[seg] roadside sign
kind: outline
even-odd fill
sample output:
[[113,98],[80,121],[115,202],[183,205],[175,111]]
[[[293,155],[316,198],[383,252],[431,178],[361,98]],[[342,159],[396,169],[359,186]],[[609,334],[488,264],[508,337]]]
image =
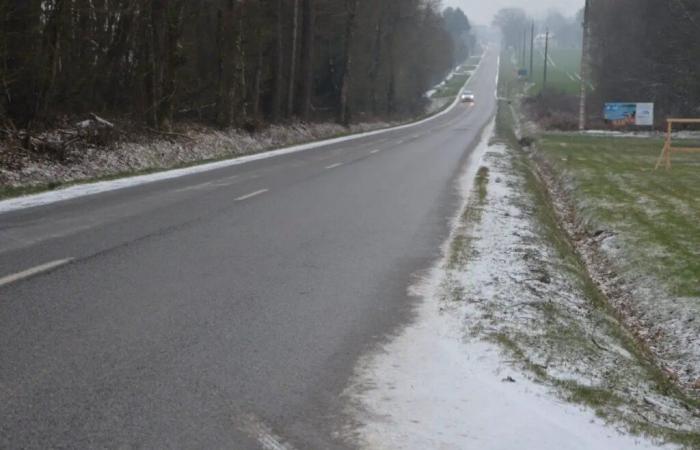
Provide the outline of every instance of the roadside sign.
[[654,103],[605,103],[604,116],[606,122],[616,127],[633,126],[654,126]]
[[636,122],[636,126],[654,126],[654,103],[637,103]]

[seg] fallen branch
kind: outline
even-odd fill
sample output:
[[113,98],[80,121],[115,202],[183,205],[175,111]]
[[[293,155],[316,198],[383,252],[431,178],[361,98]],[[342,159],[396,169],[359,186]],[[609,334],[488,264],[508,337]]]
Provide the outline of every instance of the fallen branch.
[[590,338],[594,345],[600,349],[601,350],[612,353],[611,350],[603,346],[596,341],[594,337],[591,336]]
[[96,122],[104,127],[111,128],[115,128],[114,124],[98,116],[94,113],[90,113],[90,115],[95,122],[96,120]]

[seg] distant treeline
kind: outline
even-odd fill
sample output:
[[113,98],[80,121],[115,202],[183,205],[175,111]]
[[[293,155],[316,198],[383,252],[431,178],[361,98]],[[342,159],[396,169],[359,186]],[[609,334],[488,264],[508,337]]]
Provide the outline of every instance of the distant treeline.
[[493,20],[493,25],[499,28],[502,32],[502,43],[505,48],[511,48],[522,53],[523,45],[527,51],[531,45],[533,27],[536,34],[543,34],[548,31],[553,44],[562,48],[581,48],[582,38],[582,11],[571,17],[567,17],[554,9],[550,10],[545,17],[539,19],[531,18],[522,8],[505,8],[498,11]]
[[591,0],[590,13],[591,35],[591,64],[596,103],[592,106],[600,111],[604,101],[643,102],[656,102],[657,119],[661,120],[669,115],[700,117],[700,1],[693,0]]
[[128,119],[151,127],[168,129],[178,119],[198,120],[220,126],[247,126],[295,118],[307,120],[332,118],[343,123],[365,116],[388,117],[420,113],[425,104],[424,93],[470,51],[464,38],[470,34],[467,17],[442,16],[438,2],[422,0],[0,0],[0,122],[19,128],[46,126],[61,119],[91,112]]

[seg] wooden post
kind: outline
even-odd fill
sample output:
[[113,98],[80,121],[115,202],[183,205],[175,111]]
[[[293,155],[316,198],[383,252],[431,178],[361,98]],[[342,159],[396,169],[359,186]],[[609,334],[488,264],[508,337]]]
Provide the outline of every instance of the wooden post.
[[671,158],[673,153],[700,153],[700,147],[678,147],[674,148],[672,140],[673,124],[677,123],[680,124],[689,124],[700,125],[700,119],[676,118],[669,118],[667,121],[667,129],[664,147],[654,169],[658,170],[663,163],[668,171],[672,166]]
[[672,141],[672,133],[673,121],[669,119],[667,127],[666,149],[666,169],[669,170],[671,169],[671,163]]
[[666,140],[664,148],[665,148],[665,162],[666,168],[668,171],[671,167],[671,159],[672,137],[672,133],[673,121],[668,119],[667,127]]

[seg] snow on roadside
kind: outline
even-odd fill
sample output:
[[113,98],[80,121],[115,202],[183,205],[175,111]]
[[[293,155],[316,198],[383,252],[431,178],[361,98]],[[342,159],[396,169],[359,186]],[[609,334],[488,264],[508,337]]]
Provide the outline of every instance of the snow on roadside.
[[220,130],[203,127],[186,129],[182,134],[183,138],[173,139],[162,138],[147,140],[143,139],[132,142],[119,142],[106,147],[86,147],[69,153],[63,162],[27,154],[10,168],[0,166],[0,185],[14,187],[71,182],[129,172],[176,167],[196,162],[249,155],[276,148],[329,138],[350,133],[362,133],[397,125],[392,122],[356,123],[347,128],[335,123],[324,123],[284,125],[274,125],[253,134],[238,129]]
[[[473,208],[483,194],[478,188],[466,199],[464,213],[455,219],[453,234],[444,247],[444,258],[408,292],[420,299],[415,322],[397,334],[389,343],[362,358],[344,395],[352,421],[343,432],[347,439],[367,449],[536,449],[540,450],[677,448],[627,434],[607,424],[591,409],[565,402],[549,380],[589,388],[606,384],[605,370],[621,362],[635,359],[617,340],[596,327],[601,318],[592,313],[585,297],[564,273],[557,274],[538,263],[552,257],[555,251],[539,243],[530,205],[522,200],[523,186],[509,166],[504,146],[490,146],[485,138],[475,152],[461,183],[460,192],[470,192],[479,167],[487,167],[488,207]],[[582,349],[565,341],[553,345],[551,333],[558,327],[548,327],[540,311],[554,310],[557,304],[570,309],[575,319],[589,314],[591,320],[580,320],[586,338]],[[626,388],[645,405],[658,404],[668,415],[653,416],[647,411],[634,411],[665,425],[684,420],[691,431],[699,422],[674,414],[678,408],[671,400],[655,397],[649,389],[632,390],[639,382],[635,379]],[[535,343],[517,350],[518,357],[505,352],[493,336],[518,336]],[[545,373],[541,379],[522,367],[522,358]],[[465,224],[465,217],[478,218],[478,224]],[[556,322],[566,322],[566,315],[549,317]],[[483,135],[489,139],[494,129],[492,124]],[[564,352],[559,360],[551,350]],[[576,347],[570,353],[561,347]],[[627,404],[618,408],[627,412]],[[626,363],[619,369],[629,370]]]
[[[459,96],[464,88],[471,80],[471,76],[479,70],[484,57],[479,57],[478,65],[454,98],[438,108],[433,101],[428,117],[408,122],[384,122],[358,123],[345,127],[335,123],[296,124],[289,126],[272,126],[253,135],[237,129],[230,129],[224,132],[209,129],[199,130],[188,130],[184,136],[188,142],[175,142],[165,139],[143,143],[137,142],[118,143],[108,148],[87,148],[78,153],[67,154],[63,165],[52,159],[39,160],[28,155],[18,157],[0,141],[0,186],[14,188],[40,187],[65,184],[112,176],[115,180],[92,182],[41,193],[0,200],[0,213],[38,206],[80,197],[230,166],[343,142],[387,132],[405,129],[426,123],[450,112],[460,101]],[[146,175],[124,175],[154,170],[158,173]],[[11,161],[5,161],[7,155],[11,155]],[[209,160],[217,160],[212,163],[205,163]]]

